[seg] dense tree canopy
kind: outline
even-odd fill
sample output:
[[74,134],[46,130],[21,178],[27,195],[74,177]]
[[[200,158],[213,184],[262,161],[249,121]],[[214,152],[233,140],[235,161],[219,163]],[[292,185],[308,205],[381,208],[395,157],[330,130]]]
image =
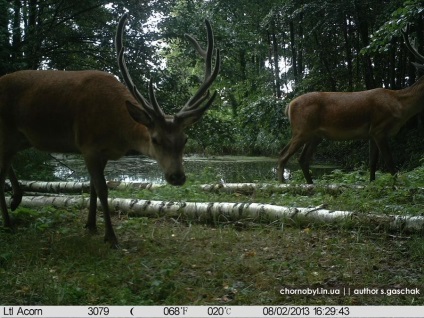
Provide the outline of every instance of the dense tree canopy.
[[[424,48],[424,6],[421,0],[262,0],[208,0],[119,0],[115,1],[91,0],[84,1],[68,0],[0,0],[0,75],[22,69],[58,69],[62,70],[95,69],[105,70],[119,76],[113,44],[115,28],[122,12],[130,12],[132,18],[126,31],[126,55],[130,70],[140,90],[145,91],[148,79],[152,77],[156,84],[160,102],[168,112],[178,110],[197,87],[203,70],[201,61],[184,38],[184,33],[189,33],[202,40],[206,37],[202,20],[208,18],[212,22],[217,44],[223,51],[223,64],[221,74],[214,86],[219,91],[220,98],[205,118],[191,130],[192,141],[188,148],[193,151],[259,153],[275,156],[290,136],[288,123],[284,115],[284,107],[293,97],[309,91],[350,91],[383,87],[398,89],[409,85],[415,81],[418,75],[412,65],[413,57],[404,46],[400,30],[410,24],[410,35],[419,51]],[[418,120],[407,126],[416,129]]]

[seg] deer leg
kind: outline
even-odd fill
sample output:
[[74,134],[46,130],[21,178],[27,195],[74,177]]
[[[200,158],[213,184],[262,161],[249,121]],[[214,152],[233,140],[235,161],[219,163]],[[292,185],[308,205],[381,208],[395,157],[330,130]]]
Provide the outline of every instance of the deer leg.
[[382,137],[384,138],[376,139],[375,142],[382,156],[383,157],[389,171],[392,175],[396,175],[396,170],[393,159],[390,149],[389,144],[387,137]]
[[8,174],[9,174],[9,179],[11,183],[13,191],[13,193],[11,203],[11,210],[13,211],[18,207],[22,200],[23,192],[21,188],[18,180],[12,166],[10,166]]
[[319,138],[314,138],[309,142],[305,144],[298,161],[301,168],[303,172],[305,178],[308,184],[313,184],[313,181],[310,172],[310,162],[315,151],[318,145],[321,141]]
[[298,139],[294,139],[292,138],[290,142],[286,145],[280,153],[280,155],[278,163],[278,178],[280,182],[284,182],[284,168],[286,165],[288,161],[304,143],[304,142]]
[[280,182],[284,182],[285,181],[284,176],[284,169],[285,165],[288,160],[288,158],[284,163],[282,160],[282,156],[285,155],[285,154],[289,148],[291,143],[291,141],[289,141],[289,143],[285,145],[285,146],[280,152],[280,157],[278,161],[277,177]]
[[375,175],[377,167],[379,156],[379,149],[375,141],[371,139],[369,143],[369,153],[370,159],[369,157],[370,163],[370,181],[374,181],[375,179]]
[[118,241],[113,229],[108,202],[108,190],[106,182],[104,176],[104,169],[106,165],[107,161],[102,159],[95,155],[90,156],[86,156],[85,159],[86,165],[90,175],[91,179],[91,190],[96,190],[90,194],[90,207],[89,216],[87,224],[89,228],[93,229],[93,225],[95,228],[95,216],[96,214],[94,209],[96,205],[94,202],[97,196],[99,198],[103,211],[104,220],[105,224],[105,236],[104,241],[110,243],[111,247],[116,248],[118,247]]
[[7,176],[10,166],[10,161],[3,158],[4,159],[0,161],[0,207],[2,214],[4,225],[6,227],[12,228],[12,224],[8,211],[5,198],[5,192],[4,192],[6,176]]
[[89,212],[87,222],[85,227],[89,230],[89,232],[94,234],[97,233],[96,217],[97,207],[97,193],[94,186],[94,184],[91,179],[90,182],[90,197]]

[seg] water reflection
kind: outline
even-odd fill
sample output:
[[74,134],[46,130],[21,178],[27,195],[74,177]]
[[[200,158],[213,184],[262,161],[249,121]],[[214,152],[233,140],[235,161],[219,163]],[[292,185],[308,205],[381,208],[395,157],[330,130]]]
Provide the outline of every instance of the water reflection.
[[[189,177],[193,177],[202,173],[207,174],[218,181],[222,180],[226,182],[253,182],[271,180],[276,180],[276,159],[263,157],[243,157],[233,156],[211,157],[189,156],[184,159],[184,166]],[[146,157],[138,156],[129,156],[116,161],[109,161],[105,169],[105,176],[107,180],[161,183],[165,183],[162,172],[155,161]],[[82,156],[76,155],[53,155],[58,159],[53,162],[55,167],[54,172],[54,176],[62,180],[73,181],[88,181],[89,179]]]
[[[264,182],[277,180],[276,168],[277,162],[276,158],[259,157],[225,156],[213,157],[189,156],[183,160],[188,178],[198,178],[203,175],[209,181],[232,183],[241,182]],[[128,156],[116,161],[109,161],[105,169],[105,176],[107,180],[158,183],[167,183],[164,179],[163,174],[158,165],[154,160],[141,156]],[[55,177],[65,181],[88,181],[89,179],[83,159],[80,155],[53,155],[58,159],[51,162],[55,166],[54,171]],[[313,171],[315,176],[321,175],[334,169],[334,166],[314,166]],[[297,164],[293,162],[293,166],[288,166],[289,170],[285,171],[285,176],[289,177],[291,169],[299,169]]]

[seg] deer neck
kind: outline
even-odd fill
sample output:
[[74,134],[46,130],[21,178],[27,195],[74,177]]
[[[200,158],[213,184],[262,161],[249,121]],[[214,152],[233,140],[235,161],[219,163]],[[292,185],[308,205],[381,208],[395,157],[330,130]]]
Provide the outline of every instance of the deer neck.
[[150,134],[146,126],[139,124],[134,124],[133,129],[132,138],[129,152],[134,151],[150,157],[152,157],[153,153],[152,150]]
[[398,96],[399,96],[403,106],[405,114],[409,118],[420,112],[424,109],[424,76],[422,76],[411,86],[407,88],[398,91]]

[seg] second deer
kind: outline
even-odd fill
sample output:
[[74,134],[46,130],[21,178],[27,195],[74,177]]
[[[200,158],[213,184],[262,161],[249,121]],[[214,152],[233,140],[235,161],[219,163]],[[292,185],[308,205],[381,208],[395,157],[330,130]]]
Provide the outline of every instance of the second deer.
[[[380,152],[391,174],[395,174],[396,171],[391,152],[389,148],[388,138],[397,134],[406,121],[424,109],[424,75],[413,86],[399,90],[392,90],[380,88],[357,92],[313,92],[302,95],[293,100],[287,107],[285,112],[289,119],[293,137],[280,153],[278,165],[278,177],[280,181],[284,182],[284,168],[292,155],[303,146],[303,149],[299,158],[299,163],[307,183],[312,184],[313,180],[309,169],[312,156],[322,139],[341,140],[370,139],[370,181],[375,180],[375,174]],[[403,32],[404,39],[408,47],[420,62],[424,63],[424,56],[418,53],[409,42],[408,36]],[[418,68],[423,68],[422,64],[414,64]]]

